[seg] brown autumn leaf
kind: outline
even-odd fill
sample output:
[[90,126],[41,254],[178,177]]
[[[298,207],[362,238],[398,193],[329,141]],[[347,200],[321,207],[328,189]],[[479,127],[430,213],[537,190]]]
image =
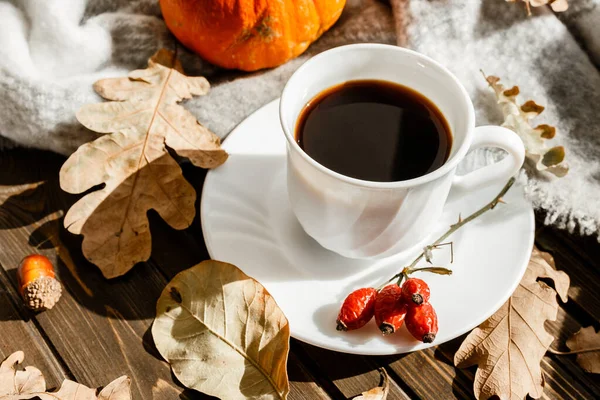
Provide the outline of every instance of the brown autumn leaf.
[[99,133],[108,133],[94,141],[83,145],[65,162],[60,171],[60,183],[63,190],[76,194],[92,190],[72,206],[65,217],[64,225],[70,232],[84,235],[82,249],[85,257],[100,268],[105,277],[112,278],[125,274],[137,263],[149,259],[151,251],[151,240],[147,212],[153,208],[174,229],[185,229],[193,222],[196,194],[193,187],[185,180],[178,164],[168,152],[168,148],[187,158],[197,167],[215,168],[227,160],[227,154],[220,146],[219,138],[199,123],[192,114],[177,103],[194,95],[205,95],[209,89],[209,82],[203,77],[188,77],[183,74],[182,66],[171,51],[160,50],[150,60],[146,69],[132,71],[127,78],[104,79],[95,83],[94,88],[104,98],[113,101],[83,106],[77,113],[77,119],[86,127]]
[[0,365],[0,400],[23,400],[28,399],[51,400],[131,400],[130,378],[123,376],[115,380],[105,387],[97,395],[97,389],[93,389],[69,380],[64,380],[59,390],[54,392],[47,392],[46,383],[40,370],[31,366],[23,367],[24,353],[21,351],[17,351],[4,360]]
[[389,376],[384,368],[380,368],[379,370],[381,377],[381,381],[380,385],[365,392],[353,398],[353,400],[386,400],[389,392]]
[[170,364],[173,372],[180,382],[186,386],[213,396],[231,400],[251,398],[270,399],[285,399],[289,391],[289,385],[286,368],[290,337],[288,321],[272,297],[260,283],[246,275],[234,265],[217,261],[208,260],[180,273],[167,285],[157,303],[157,315],[152,327],[152,335],[157,348],[161,354]]
[[[544,321],[555,320],[558,312],[557,293],[565,303],[570,280],[566,273],[554,270],[554,262],[551,256],[534,248],[528,267],[518,287],[506,303],[492,316],[469,334],[455,355],[454,362],[457,367],[462,368],[478,365],[474,381],[474,392],[477,399],[487,399],[495,395],[502,399],[523,400],[528,394],[535,399],[542,395],[544,382],[540,365],[541,360],[554,339],[544,328]],[[537,278],[549,278],[554,282],[555,290]]]
[[538,7],[548,5],[552,8],[553,11],[558,12],[565,12],[568,8],[568,0],[505,0],[508,2],[523,2],[526,7],[528,15],[531,15],[531,7]]
[[569,349],[574,352],[585,350],[594,350],[583,352],[577,355],[577,363],[587,372],[598,374],[600,374],[600,332],[596,332],[593,326],[582,328],[567,340],[566,344]]
[[530,120],[542,113],[545,108],[530,100],[519,106],[517,99],[520,90],[517,85],[507,90],[500,82],[500,78],[493,76],[487,76],[483,75],[496,95],[498,103],[501,107],[505,120],[502,126],[512,130],[519,135],[523,141],[526,151],[526,158],[532,162],[538,171],[545,171],[560,177],[566,176],[569,168],[564,161],[565,157],[565,150],[563,146],[557,146],[550,148],[546,148],[546,140],[553,138],[556,133],[555,127],[545,124],[534,127],[530,126]]

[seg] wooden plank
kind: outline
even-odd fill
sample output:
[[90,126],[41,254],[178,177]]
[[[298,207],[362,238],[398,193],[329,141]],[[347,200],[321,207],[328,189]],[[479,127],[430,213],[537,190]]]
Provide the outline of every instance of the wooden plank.
[[[56,177],[62,158],[47,153],[18,150],[0,158],[0,204],[9,196],[9,201],[0,206],[0,241],[4,245],[1,253],[0,294],[0,355],[5,356],[14,350],[5,348],[16,344],[25,350],[28,363],[40,367],[54,386],[71,373],[74,378],[91,386],[103,385],[124,372],[134,379],[135,398],[173,398],[183,390],[173,383],[169,368],[155,352],[148,330],[154,314],[155,301],[166,283],[166,279],[208,257],[202,238],[198,217],[191,228],[180,232],[172,230],[159,218],[151,216],[153,239],[153,256],[149,263],[139,265],[123,278],[113,281],[104,280],[97,269],[81,258],[79,239],[60,230],[60,217],[73,198],[62,193],[58,188]],[[462,337],[433,349],[394,357],[360,357],[331,352],[293,341],[289,365],[291,384],[290,399],[350,397],[376,385],[378,380],[377,366],[386,366],[393,378],[391,398],[471,398],[474,369],[458,370],[453,367],[452,359]],[[538,244],[553,251],[559,267],[572,277],[571,303],[560,309],[558,321],[546,323],[548,331],[557,336],[559,345],[579,327],[600,320],[600,281],[597,276],[600,246],[592,242],[559,234],[544,227],[538,234]],[[65,287],[65,296],[55,309],[23,321],[16,290],[15,269],[21,257],[37,249],[57,262],[59,275]],[[543,359],[543,367],[547,377],[546,398],[598,398],[600,385],[597,375],[585,374],[578,367],[573,356],[550,356]],[[201,187],[205,172],[185,165],[184,174],[196,188]],[[63,256],[71,261],[58,261],[52,245],[63,242]],[[192,391],[185,391],[184,398],[207,398]],[[56,352],[43,341],[48,338]],[[64,362],[64,366],[53,354],[58,354]]]
[[[547,353],[543,365],[545,374],[553,377],[555,382],[558,386],[570,388],[569,393],[585,392],[589,392],[592,397],[579,397],[582,398],[600,398],[600,376],[596,374],[589,374],[584,372],[576,362],[576,356],[572,355],[566,356]],[[545,325],[546,330],[556,338],[551,347],[563,351],[568,351],[568,348],[564,344],[569,337],[583,326],[581,322],[576,320],[572,315],[568,314],[566,307],[560,307],[556,321],[547,321]],[[567,378],[566,383],[560,383],[566,376]]]
[[536,239],[541,238],[547,239],[549,243],[554,243],[559,244],[570,253],[579,257],[587,266],[600,268],[600,244],[597,236],[581,236],[578,232],[570,233],[564,230],[549,226],[544,225],[544,214],[540,212],[536,212],[536,222],[538,229],[536,233]]
[[[564,343],[570,336],[584,326],[595,325],[600,318],[600,281],[598,273],[600,269],[600,245],[594,237],[582,237],[576,234],[572,235],[551,227],[544,227],[538,230],[536,237],[536,243],[540,248],[553,254],[557,269],[565,271],[571,277],[571,286],[569,290],[569,301],[565,304],[561,304],[556,321],[548,321],[545,326],[548,332],[555,337],[552,347],[564,351],[568,351]],[[576,362],[576,355],[568,356],[548,355],[545,359],[544,370],[547,375],[553,378],[557,386],[574,386],[576,391],[584,388],[591,393],[589,398],[600,398],[600,375],[585,373]],[[560,378],[565,375],[570,378],[560,385]]]
[[[48,175],[29,167],[30,176],[11,180],[12,185],[3,185],[10,198],[0,208],[2,227],[0,240],[8,242],[13,251],[0,256],[0,261],[7,265],[16,266],[21,257],[35,250],[39,243],[44,242],[39,251],[49,257],[57,266],[59,276],[66,290],[63,298],[56,308],[38,316],[37,320],[73,372],[74,378],[80,382],[92,386],[99,386],[122,374],[131,375],[134,388],[134,398],[149,398],[164,393],[182,392],[172,382],[169,366],[162,361],[151,343],[149,328],[154,316],[156,301],[167,281],[153,263],[139,265],[124,277],[110,282],[103,279],[97,268],[85,261],[80,252],[80,239],[66,233],[60,227],[62,211],[67,209],[74,199],[60,192],[56,178],[61,159],[43,161]],[[292,384],[291,399],[302,399],[307,392],[315,398],[328,398],[325,392],[315,384],[311,375],[292,355],[290,369]],[[23,162],[32,156],[26,155],[19,160],[4,158],[1,181],[7,180],[24,167]],[[165,250],[163,257],[176,260],[175,254],[195,255],[196,242],[189,242],[195,245],[188,251],[182,251],[182,242],[172,247],[156,246]],[[34,184],[22,193],[17,193],[13,187],[21,182],[33,182],[46,178],[50,179],[41,185]],[[57,257],[53,244],[60,243],[65,262]],[[188,398],[201,396],[195,392],[185,391]],[[178,263],[178,271],[191,266]],[[161,228],[162,219],[153,218]],[[6,269],[13,276],[14,267]],[[14,277],[9,284],[15,286]],[[53,155],[45,154],[51,159]]]
[[394,372],[414,394],[414,397],[422,399],[452,399],[456,398],[463,399],[473,398],[473,380],[474,372],[473,368],[462,370],[453,367],[453,357],[464,337],[450,341],[434,348],[430,348],[420,351],[402,355],[381,357],[379,362],[390,367]]
[[[20,350],[25,353],[25,364],[34,366],[40,369],[45,377],[48,387],[57,387],[66,378],[70,378],[70,372],[63,366],[31,319],[32,313],[25,308],[12,284],[8,275],[2,267],[0,261],[0,361],[16,351]],[[4,173],[15,169],[13,158],[2,154],[0,158],[0,207],[11,196],[36,187],[36,176],[26,176],[22,179],[17,179],[14,174]],[[0,240],[2,253],[11,252],[9,245]],[[4,216],[0,212],[0,235],[4,225]]]
[[[58,184],[58,171],[63,160],[47,153],[18,150],[4,158],[0,170],[0,183],[5,187],[45,180],[44,182],[19,194],[12,194],[0,207],[0,241],[7,250],[0,253],[0,263],[8,274],[10,285],[16,287],[15,268],[22,257],[33,252],[45,253],[53,262],[64,287],[63,297],[55,308],[32,317],[56,350],[76,380],[91,387],[105,385],[122,374],[132,377],[134,398],[143,399],[152,398],[154,386],[160,383],[181,392],[180,388],[173,383],[169,367],[154,353],[147,351],[147,333],[155,313],[155,303],[166,282],[162,274],[146,264],[139,265],[129,275],[114,281],[106,281],[96,267],[86,262],[80,253],[80,239],[61,230],[61,216],[74,199],[61,193]],[[60,249],[62,260],[57,255],[54,245]]]
[[544,357],[541,363],[546,384],[544,388],[544,398],[551,399],[595,399],[599,398],[598,393],[591,390],[575,380],[568,370],[565,370],[561,364],[551,357]]
[[64,379],[69,378],[69,373],[61,364],[37,329],[32,321],[25,321],[23,317],[28,314],[20,303],[14,304],[14,296],[8,294],[12,289],[8,284],[4,271],[0,270],[0,362],[16,351],[22,350],[25,355],[24,364],[36,367],[42,371],[49,388],[57,387]]
[[564,233],[547,227],[539,230],[536,239],[536,244],[543,250],[550,252],[554,257],[557,269],[566,271],[571,279],[571,286],[569,290],[569,299],[579,306],[580,312],[588,314],[590,322],[595,321],[600,321],[600,244],[595,239],[564,235]]
[[[389,366],[398,374],[403,377],[404,381],[417,396],[422,399],[462,399],[473,398],[473,380],[476,371],[476,367],[460,370],[453,367],[453,357],[464,337],[455,340],[439,346],[434,350],[429,349],[404,356],[394,361],[394,357],[388,358]],[[542,367],[546,381],[543,397],[551,399],[577,399],[600,398],[597,378],[593,375],[586,375],[575,365],[570,362],[563,356],[557,356],[547,355],[542,361]]]
[[[318,377],[326,380],[325,384],[331,383],[335,386],[329,386],[329,391],[336,397],[351,398],[380,384],[380,374],[377,370],[379,366],[375,357],[370,357],[334,352],[329,350],[321,349],[311,345],[296,341],[295,351],[311,364],[313,369]],[[411,399],[411,396],[404,391],[394,379],[394,376],[390,376],[390,386],[389,399]]]
[[322,387],[317,384],[315,377],[301,361],[292,350],[289,355],[288,364],[288,374],[290,382],[290,387],[289,400],[295,400],[314,399],[316,400],[327,399],[331,398]]

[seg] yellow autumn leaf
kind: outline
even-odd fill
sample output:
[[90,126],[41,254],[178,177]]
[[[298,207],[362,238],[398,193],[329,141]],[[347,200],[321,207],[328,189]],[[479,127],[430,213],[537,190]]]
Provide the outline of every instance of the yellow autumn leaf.
[[170,364],[174,374],[182,384],[190,388],[224,399],[232,400],[252,398],[263,399],[285,399],[289,391],[289,385],[286,368],[290,337],[288,321],[272,297],[260,283],[244,274],[241,270],[231,264],[210,260],[201,263],[176,275],[164,290],[157,304],[157,315],[152,327],[152,335],[157,348],[161,354]]
[[177,103],[194,95],[205,95],[209,89],[208,81],[203,77],[186,77],[174,54],[166,50],[160,50],[150,60],[146,69],[132,71],[127,78],[102,79],[93,86],[101,96],[113,101],[83,106],[77,113],[78,120],[89,129],[108,134],[80,147],[63,165],[60,172],[60,183],[63,190],[75,194],[90,191],[72,206],[65,217],[64,225],[70,232],[84,235],[82,249],[85,257],[100,268],[105,277],[112,278],[125,274],[138,262],[145,261],[151,256],[151,241],[147,212],[153,208],[174,229],[184,229],[192,223],[195,213],[196,194],[193,187],[184,179],[180,167],[166,149],[172,149],[180,156],[188,158],[195,166],[212,169],[227,160],[227,154],[220,146],[219,138],[199,123],[194,116]]

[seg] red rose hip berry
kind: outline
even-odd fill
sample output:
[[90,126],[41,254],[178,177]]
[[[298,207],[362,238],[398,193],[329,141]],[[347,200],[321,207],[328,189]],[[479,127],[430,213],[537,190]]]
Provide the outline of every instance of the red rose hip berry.
[[396,284],[390,284],[382,289],[376,296],[374,314],[376,323],[378,327],[384,335],[392,334],[398,330],[403,324],[407,311],[407,306],[402,300],[402,289]]
[[375,301],[377,294],[377,290],[373,288],[361,288],[349,294],[344,301],[340,311],[336,322],[338,331],[345,331],[354,330],[362,327],[373,317]]
[[413,304],[409,305],[405,321],[407,329],[416,339],[426,343],[431,343],[435,338],[438,331],[438,323],[437,316],[433,307],[430,303],[424,303],[420,305],[415,305]]
[[406,280],[402,286],[402,293],[403,299],[407,304],[413,303],[418,305],[424,303],[428,302],[430,295],[430,290],[426,282],[420,279],[416,278],[411,278]]

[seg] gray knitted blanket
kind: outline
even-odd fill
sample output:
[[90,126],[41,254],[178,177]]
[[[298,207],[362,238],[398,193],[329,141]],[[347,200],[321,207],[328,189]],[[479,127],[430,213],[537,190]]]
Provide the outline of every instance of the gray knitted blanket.
[[[205,125],[222,137],[253,111],[278,96],[291,73],[312,54],[343,44],[361,42],[394,43],[414,49],[439,61],[455,73],[468,90],[475,104],[478,124],[501,123],[502,117],[494,96],[478,70],[498,76],[508,85],[520,85],[523,100],[532,98],[547,108],[537,122],[556,125],[558,133],[552,144],[565,145],[570,172],[564,179],[534,173],[524,177],[528,195],[535,207],[548,211],[546,223],[590,235],[600,235],[600,23],[600,0],[571,0],[568,12],[556,14],[546,7],[535,8],[532,18],[527,16],[522,3],[508,3],[503,0],[391,0],[391,4],[374,0],[349,0],[340,21],[302,56],[276,69],[249,74],[220,71],[182,48],[178,49],[187,74],[204,74],[214,85],[209,95],[189,101],[185,106]],[[0,0],[0,146],[9,144],[46,149],[68,155],[80,145],[95,138],[96,134],[85,129],[75,121],[75,112],[81,105],[100,101],[91,84],[99,78],[127,75],[128,70],[145,67],[148,58],[160,47],[175,48],[177,43],[164,26],[156,0]],[[482,152],[469,159],[472,165],[485,162],[495,154]]]

